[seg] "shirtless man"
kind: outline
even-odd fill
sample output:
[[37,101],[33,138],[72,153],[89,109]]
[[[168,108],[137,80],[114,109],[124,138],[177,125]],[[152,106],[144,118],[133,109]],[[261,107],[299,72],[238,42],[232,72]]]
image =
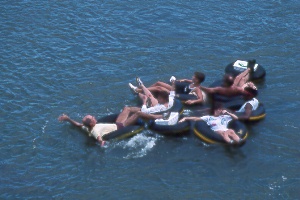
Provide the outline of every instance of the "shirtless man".
[[206,92],[210,94],[217,94],[231,97],[232,96],[242,95],[246,95],[245,88],[249,87],[256,90],[257,89],[253,82],[248,82],[251,71],[251,68],[249,68],[243,72],[236,77],[235,79],[230,75],[226,74],[225,76],[224,74],[224,82],[223,86],[222,86],[211,88],[201,86],[201,89]]

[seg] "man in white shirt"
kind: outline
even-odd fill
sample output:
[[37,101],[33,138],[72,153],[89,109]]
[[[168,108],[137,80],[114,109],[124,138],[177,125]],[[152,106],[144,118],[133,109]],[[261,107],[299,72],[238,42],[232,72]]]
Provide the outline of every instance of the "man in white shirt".
[[223,109],[221,105],[218,104],[214,109],[214,115],[209,115],[201,117],[186,117],[182,118],[179,122],[182,122],[187,120],[196,121],[202,120],[206,122],[209,127],[215,132],[221,136],[222,136],[225,141],[230,144],[241,144],[245,141],[240,138],[235,132],[233,129],[228,129],[227,127],[229,123],[233,118],[232,116],[228,115],[227,111]]

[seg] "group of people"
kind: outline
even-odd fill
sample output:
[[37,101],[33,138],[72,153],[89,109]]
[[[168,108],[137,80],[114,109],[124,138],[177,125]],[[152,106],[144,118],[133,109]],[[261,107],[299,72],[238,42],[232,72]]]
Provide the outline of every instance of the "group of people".
[[[137,87],[130,83],[128,84],[133,93],[141,99],[142,103],[142,107],[131,107],[125,106],[121,113],[118,116],[115,123],[97,123],[96,117],[89,115],[85,116],[82,120],[82,123],[78,122],[63,114],[57,119],[60,121],[68,121],[73,125],[80,128],[96,139],[103,146],[105,143],[103,136],[117,130],[124,128],[124,127],[136,124],[137,120],[140,118],[144,120],[152,120],[164,118],[165,116],[161,113],[171,108],[174,103],[174,99],[181,93],[192,95],[194,96],[193,100],[187,100],[182,103],[187,105],[200,104],[207,102],[208,98],[216,94],[222,95],[230,97],[241,95],[244,97],[245,101],[244,105],[236,112],[242,112],[243,114],[238,116],[226,109],[223,109],[222,104],[213,102],[210,115],[190,117],[183,117],[178,123],[188,120],[194,121],[203,120],[206,122],[215,133],[221,135],[226,142],[232,144],[240,144],[245,142],[236,134],[234,130],[226,128],[231,120],[248,120],[253,110],[257,109],[259,103],[256,97],[258,93],[255,85],[249,81],[256,61],[248,61],[248,68],[237,76],[235,78],[231,75],[225,74],[223,80],[223,84],[220,86],[211,88],[202,86],[201,84],[205,79],[205,75],[200,72],[195,72],[191,79],[185,79],[177,80],[173,75],[170,80],[171,84],[159,81],[155,83],[147,88],[143,83],[140,78],[136,78]],[[185,83],[184,89],[178,88],[183,86],[181,83]]]

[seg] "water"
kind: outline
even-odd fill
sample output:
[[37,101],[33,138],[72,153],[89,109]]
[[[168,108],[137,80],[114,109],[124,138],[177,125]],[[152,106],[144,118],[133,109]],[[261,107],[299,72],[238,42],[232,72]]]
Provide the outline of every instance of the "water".
[[[213,199],[300,199],[299,184],[300,151],[298,147],[299,135],[299,66],[300,38],[299,18],[300,3],[294,0],[284,1],[152,1],[2,1],[0,7],[0,92],[0,128],[1,132],[0,145],[0,199],[35,199],[39,198],[50,199]],[[267,113],[266,119],[249,128],[250,136],[245,146],[239,149],[230,149],[218,146],[204,144],[192,134],[182,138],[163,137],[147,130],[136,136],[122,141],[111,142],[103,149],[95,141],[67,124],[58,123],[57,118],[62,112],[79,121],[86,113],[99,117],[120,111],[124,105],[137,105],[137,100],[129,91],[127,84],[134,81],[136,75],[140,76],[147,86],[157,80],[167,81],[173,75],[179,78],[189,78],[194,71],[200,70],[207,75],[204,85],[208,85],[223,74],[226,64],[239,59],[256,59],[267,71],[266,81],[258,85],[260,91],[259,98],[265,105]]]

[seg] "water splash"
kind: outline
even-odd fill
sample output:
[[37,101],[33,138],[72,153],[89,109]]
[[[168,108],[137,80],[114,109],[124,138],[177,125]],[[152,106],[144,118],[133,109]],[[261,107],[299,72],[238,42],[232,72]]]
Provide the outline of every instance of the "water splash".
[[126,159],[135,158],[139,158],[144,157],[156,144],[156,140],[157,142],[158,138],[148,134],[142,133],[144,134],[139,134],[131,138],[130,140],[126,141],[122,141],[118,143],[118,147],[120,145],[124,149],[128,149],[129,151],[129,152],[126,156],[122,157]]

